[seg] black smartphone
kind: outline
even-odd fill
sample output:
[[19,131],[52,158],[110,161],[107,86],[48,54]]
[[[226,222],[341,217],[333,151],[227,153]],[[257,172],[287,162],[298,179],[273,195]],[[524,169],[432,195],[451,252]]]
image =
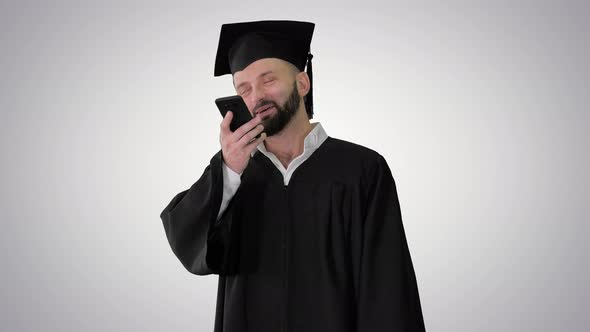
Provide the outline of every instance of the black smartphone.
[[241,96],[236,95],[234,96],[222,97],[215,100],[215,102],[222,116],[225,117],[228,111],[232,111],[233,117],[230,125],[230,129],[232,132],[234,131],[244,124],[253,119],[246,105]]

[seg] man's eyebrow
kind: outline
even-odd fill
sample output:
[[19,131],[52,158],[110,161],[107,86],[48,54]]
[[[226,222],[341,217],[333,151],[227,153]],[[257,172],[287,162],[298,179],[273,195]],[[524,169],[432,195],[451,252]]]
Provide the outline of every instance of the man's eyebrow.
[[[264,72],[260,74],[259,74],[257,78],[259,78],[272,73],[274,72],[271,70],[267,70],[269,71]],[[243,82],[241,83],[234,89],[238,90],[241,89],[239,88],[245,84],[247,84],[247,82]]]

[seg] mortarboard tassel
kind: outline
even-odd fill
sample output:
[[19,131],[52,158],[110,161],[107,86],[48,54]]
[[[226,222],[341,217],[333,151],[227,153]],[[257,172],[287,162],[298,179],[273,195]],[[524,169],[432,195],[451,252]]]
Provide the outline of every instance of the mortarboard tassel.
[[311,60],[314,56],[310,53],[308,53],[307,58],[307,66],[306,71],[309,77],[310,81],[310,89],[308,93],[305,97],[305,103],[306,109],[308,116],[309,120],[313,118],[313,97],[312,90],[313,86],[312,69],[312,64]]

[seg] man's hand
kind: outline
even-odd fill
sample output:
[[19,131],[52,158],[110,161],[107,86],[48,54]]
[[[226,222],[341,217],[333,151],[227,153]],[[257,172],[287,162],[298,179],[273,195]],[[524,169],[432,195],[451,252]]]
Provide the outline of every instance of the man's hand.
[[240,127],[233,132],[230,129],[230,124],[233,117],[233,112],[228,111],[223,119],[221,123],[220,138],[223,159],[226,165],[236,173],[241,174],[246,167],[251,156],[252,151],[266,138],[266,133],[262,133],[259,138],[255,139],[256,136],[261,133],[264,129],[260,122],[263,120],[259,117],[255,117],[251,120]]

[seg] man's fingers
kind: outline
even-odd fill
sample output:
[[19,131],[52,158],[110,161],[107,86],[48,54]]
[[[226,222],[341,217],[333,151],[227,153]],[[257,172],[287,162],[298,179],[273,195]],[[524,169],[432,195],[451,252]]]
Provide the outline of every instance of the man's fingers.
[[266,133],[262,132],[264,133],[261,133],[260,137],[257,138],[252,141],[248,144],[247,149],[248,154],[251,154],[257,147],[261,142],[263,142],[266,137]]
[[237,140],[239,139],[259,124],[262,120],[260,117],[255,117],[251,120],[250,120],[246,123],[234,131],[234,135],[237,136]]
[[244,146],[249,144],[253,142],[258,134],[260,134],[264,129],[263,125],[260,124],[241,137],[239,141],[239,145]]

